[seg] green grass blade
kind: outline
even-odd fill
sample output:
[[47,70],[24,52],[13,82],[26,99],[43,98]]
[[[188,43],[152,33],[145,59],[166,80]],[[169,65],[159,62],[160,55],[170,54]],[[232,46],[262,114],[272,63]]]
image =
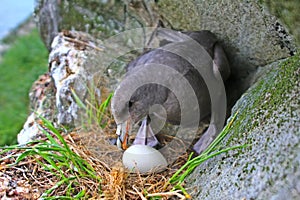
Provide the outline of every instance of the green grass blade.
[[75,194],[74,199],[78,199],[83,198],[86,193],[86,192],[87,191],[84,190],[80,191],[76,196]]
[[[92,167],[84,160],[79,156],[72,151],[71,150],[62,136],[57,129],[53,126],[51,122],[50,122],[46,119],[42,117],[41,118],[41,119],[46,127],[54,133],[55,135],[63,145],[66,156],[71,161],[74,166],[78,171],[78,173],[82,176],[87,173],[89,175],[93,178],[96,178],[95,173]],[[57,144],[56,140],[55,143],[56,144]],[[49,132],[48,135],[50,135]]]
[[47,133],[49,132],[45,130],[42,126],[38,125],[39,130],[41,130],[43,134],[45,134],[48,139],[53,146],[55,144],[59,146],[59,145],[55,139],[50,135],[52,134]]
[[176,188],[182,188],[181,184],[188,175],[193,172],[194,169],[202,163],[209,159],[218,155],[235,149],[244,148],[250,145],[243,145],[235,146],[217,150],[218,145],[220,144],[222,140],[226,137],[229,132],[230,128],[232,125],[237,116],[238,111],[232,118],[230,122],[226,125],[222,131],[217,137],[208,147],[205,151],[196,157],[192,159],[191,158],[192,155],[190,155],[188,161],[170,178],[167,184],[176,184]]
[[85,105],[78,96],[74,90],[75,89],[71,89],[71,92],[77,105],[81,108],[85,110],[87,110],[87,107]]
[[225,138],[228,133],[230,129],[230,128],[235,120],[237,116],[238,112],[236,112],[230,121],[224,128],[221,132],[215,139],[208,147],[203,153],[204,154],[208,154],[215,150],[216,146],[218,146],[223,139]]
[[[26,145],[15,145],[7,147],[3,147],[0,154],[4,154],[12,150],[20,150],[22,153],[11,155],[6,155],[0,158],[0,160],[6,157],[16,157],[15,163],[10,165],[14,165],[24,160],[30,156],[34,158],[36,163],[37,163],[52,174],[60,179],[60,181],[56,183],[57,184],[42,194],[44,195],[40,199],[74,199],[84,198],[86,191],[76,192],[74,187],[81,183],[79,180],[83,178],[88,179],[93,179],[100,182],[101,178],[97,176],[96,172],[93,168],[88,162],[72,151],[62,135],[60,133],[49,121],[42,117],[40,117],[43,123],[40,128],[46,136],[48,140],[43,140],[35,141],[31,142]],[[48,197],[53,191],[63,184],[67,185],[65,192],[66,196]],[[66,176],[70,176],[71,174],[71,178],[67,178]],[[77,192],[77,195],[73,193]],[[72,195],[74,197],[68,197]]]
[[42,199],[47,199],[47,196],[50,194],[56,189],[62,185],[72,180],[77,179],[75,178],[77,177],[73,176],[68,178],[63,178],[62,180],[58,182],[52,187],[44,192],[41,196]]

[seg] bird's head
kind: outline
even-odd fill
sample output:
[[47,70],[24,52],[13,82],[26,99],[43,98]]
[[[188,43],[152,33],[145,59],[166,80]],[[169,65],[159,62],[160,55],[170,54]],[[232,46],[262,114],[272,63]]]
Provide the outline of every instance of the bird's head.
[[111,105],[111,110],[117,125],[117,130],[116,134],[118,135],[117,145],[123,149],[125,149],[127,144],[128,136],[130,132],[133,125],[141,120],[147,115],[147,111],[148,106],[146,104],[145,100],[139,95],[138,88],[134,93],[131,87],[130,89],[130,84],[125,84],[129,82],[123,81],[117,88],[112,98]]

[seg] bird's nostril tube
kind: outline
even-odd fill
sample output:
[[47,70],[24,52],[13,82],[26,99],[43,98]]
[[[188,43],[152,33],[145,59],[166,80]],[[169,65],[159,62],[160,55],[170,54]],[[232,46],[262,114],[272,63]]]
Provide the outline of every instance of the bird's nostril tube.
[[129,108],[131,108],[133,104],[133,101],[129,101],[128,104]]
[[155,134],[159,132],[164,126],[166,122],[167,118],[167,114],[166,110],[162,105],[158,104],[154,104],[149,108],[149,112],[148,116],[150,117],[150,126],[151,126],[153,131]]

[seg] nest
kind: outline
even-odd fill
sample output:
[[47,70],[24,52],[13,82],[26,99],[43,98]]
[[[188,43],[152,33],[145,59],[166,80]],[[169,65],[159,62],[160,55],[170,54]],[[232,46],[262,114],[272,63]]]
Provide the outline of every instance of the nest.
[[[84,198],[93,199],[148,199],[152,197],[159,197],[162,199],[186,199],[188,195],[183,195],[181,191],[172,190],[173,186],[167,183],[170,178],[188,159],[188,153],[178,155],[174,155],[175,149],[165,153],[170,153],[174,156],[178,156],[172,164],[165,170],[159,173],[155,173],[141,174],[137,171],[130,173],[122,164],[121,158],[122,152],[114,145],[110,144],[109,140],[114,137],[114,130],[108,129],[106,130],[94,131],[83,133],[72,132],[63,136],[64,140],[69,147],[71,151],[77,154],[91,166],[99,179],[89,178],[85,177],[77,179],[77,184],[72,185],[72,190],[68,189],[68,185],[62,184],[57,187],[53,187],[61,181],[61,177],[52,173],[48,170],[45,170],[45,160],[41,157],[37,155],[29,155],[21,161],[16,163],[19,156],[26,151],[26,148],[35,148],[38,143],[33,143],[29,144],[23,149],[17,148],[0,152],[1,157],[0,170],[0,198],[23,199],[38,199],[48,189],[48,196],[69,196],[73,197],[81,191],[84,191]],[[175,139],[169,135],[164,137],[159,137],[163,143]],[[66,167],[64,171],[64,177],[70,177],[75,175],[70,173],[70,169]],[[185,144],[182,141],[178,140],[178,148]],[[56,136],[52,136],[58,143],[62,143]],[[49,140],[43,136],[42,141]],[[54,135],[51,131],[47,129],[48,133]],[[49,191],[50,187],[54,189]]]

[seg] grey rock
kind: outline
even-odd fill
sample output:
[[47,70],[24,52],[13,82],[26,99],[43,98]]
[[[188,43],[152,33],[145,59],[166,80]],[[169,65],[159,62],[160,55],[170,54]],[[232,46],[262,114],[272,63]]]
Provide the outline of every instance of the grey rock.
[[291,1],[279,0],[275,1],[269,0],[262,0],[263,3],[274,16],[275,16],[288,28],[288,32],[289,32],[295,37],[298,44],[299,46],[300,42],[300,13],[298,12],[300,8],[300,5],[298,0],[289,0]]
[[41,37],[45,44],[48,49],[50,50],[51,43],[54,38],[59,32],[59,24],[62,20],[61,17],[59,13],[60,12],[59,7],[59,1],[43,0],[37,2],[37,7],[36,5],[35,12],[38,13],[35,17],[37,22],[38,22],[38,27]]
[[228,137],[223,142],[227,147],[244,144],[251,145],[242,150],[235,150],[213,158],[197,168],[190,176],[188,180],[188,187],[195,188],[190,191],[196,199],[299,199],[300,195],[299,191],[300,173],[299,150],[300,138],[300,122],[299,118],[300,110],[299,94],[300,82],[299,75],[300,71],[299,64],[299,59],[298,55],[285,60],[277,62],[272,64],[269,72],[260,78],[239,100],[234,107],[232,113],[238,112],[237,118],[232,127]]
[[96,100],[95,104],[101,101],[102,90],[106,91],[108,83],[105,74],[106,68],[99,59],[102,49],[98,47],[100,42],[88,35],[78,32],[66,32],[59,34],[53,41],[52,46],[52,50],[49,56],[49,74],[45,75],[38,80],[33,86],[30,95],[31,103],[31,107],[34,111],[28,118],[23,128],[18,135],[18,143],[23,144],[33,139],[38,136],[40,132],[37,125],[37,120],[40,115],[53,123],[57,126],[65,126],[69,128],[80,127],[87,123],[86,116],[87,110],[81,106],[80,102],[86,103],[86,101]]
[[42,38],[49,51],[51,48],[52,41],[57,34],[65,30],[73,30],[80,31],[88,33],[93,36],[98,37],[106,37],[116,33],[122,29],[122,20],[123,4],[119,1],[115,1],[111,0],[107,1],[101,1],[91,0],[87,1],[83,0],[76,0],[72,1],[68,0],[63,1],[53,0],[39,0],[36,4],[35,11],[35,15],[39,30]]
[[98,80],[100,82],[99,71],[101,75],[105,69],[101,63],[97,58],[102,50],[94,39],[88,35],[78,32],[70,32],[66,34],[64,33],[59,34],[53,41],[51,48],[53,48],[49,56],[49,68],[51,76],[53,79],[56,89],[55,99],[56,107],[58,111],[57,116],[57,124],[66,125],[70,127],[78,126],[82,125],[83,116],[85,111],[80,106],[75,97],[76,95],[80,100],[80,101],[85,103],[86,100],[91,99],[92,94],[99,102],[101,98],[101,89]]
[[38,80],[34,82],[29,94],[30,102],[30,110],[33,111],[29,116],[26,121],[22,129],[18,135],[17,139],[19,144],[24,144],[36,138],[43,133],[40,130],[37,122],[39,119],[39,117],[43,117],[55,123],[56,119],[57,110],[55,104],[55,97],[56,89],[52,80],[49,73],[45,74],[40,76]]

